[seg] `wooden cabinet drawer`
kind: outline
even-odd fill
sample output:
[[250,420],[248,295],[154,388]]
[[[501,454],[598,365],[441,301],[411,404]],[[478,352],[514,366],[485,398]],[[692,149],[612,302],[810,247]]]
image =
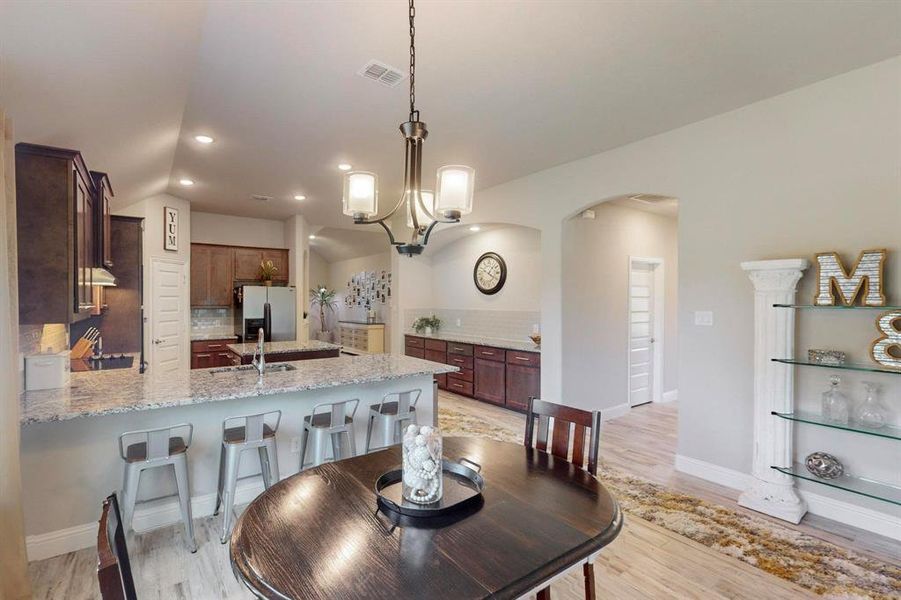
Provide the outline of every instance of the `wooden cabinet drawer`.
[[234,343],[235,339],[220,339],[218,340],[209,340],[193,341],[191,344],[191,349],[192,353],[203,352],[227,352],[227,345]]
[[448,390],[462,395],[471,396],[473,395],[473,384],[468,382],[462,381],[450,376],[448,377],[447,388]]
[[447,390],[447,374],[438,374],[434,376],[437,383],[439,389]]
[[406,349],[405,354],[412,357],[424,359],[425,358],[424,353],[424,349],[420,348],[413,347],[407,346]]
[[446,353],[443,351],[434,350],[427,347],[424,351],[424,358],[427,360],[437,362],[444,364],[446,361]]
[[447,351],[447,343],[441,340],[425,339],[424,344],[425,349],[428,350],[439,351],[443,353]]
[[506,363],[511,364],[525,365],[539,367],[541,357],[539,353],[532,352],[516,351],[511,350],[506,352]]
[[474,356],[477,358],[502,362],[505,360],[505,350],[492,347],[482,346],[474,346]]
[[474,382],[474,371],[471,369],[462,369],[458,372],[448,374],[450,378],[454,378],[462,381],[469,382]]
[[469,369],[473,369],[473,358],[471,357],[448,354],[446,363],[448,364],[462,368]]
[[447,350],[448,354],[454,354],[464,356],[473,356],[473,346],[469,344],[464,344],[453,342],[449,342],[447,345]]
[[409,347],[424,348],[424,340],[425,339],[407,335],[409,336],[405,336],[406,340],[406,345]]

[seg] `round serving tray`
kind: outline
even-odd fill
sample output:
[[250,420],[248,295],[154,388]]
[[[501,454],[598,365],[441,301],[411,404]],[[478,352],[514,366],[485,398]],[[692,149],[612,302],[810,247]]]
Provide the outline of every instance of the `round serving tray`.
[[427,504],[418,504],[405,500],[402,495],[402,469],[396,468],[383,474],[375,481],[375,490],[379,507],[390,512],[414,518],[425,518],[445,516],[461,511],[480,501],[485,482],[480,473],[482,465],[461,457],[460,462],[442,460],[443,490],[442,498],[436,502]]

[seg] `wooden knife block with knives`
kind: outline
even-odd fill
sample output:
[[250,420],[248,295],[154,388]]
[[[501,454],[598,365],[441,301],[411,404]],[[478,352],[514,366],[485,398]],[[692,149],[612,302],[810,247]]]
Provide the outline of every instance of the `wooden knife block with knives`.
[[100,335],[99,330],[95,327],[90,327],[85,333],[74,345],[70,352],[70,358],[75,359],[82,359],[89,355],[93,350],[95,344]]

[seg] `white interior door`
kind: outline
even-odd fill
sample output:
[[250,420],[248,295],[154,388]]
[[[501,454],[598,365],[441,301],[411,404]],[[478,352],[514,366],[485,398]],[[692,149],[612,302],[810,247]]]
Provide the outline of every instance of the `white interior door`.
[[160,259],[153,259],[151,270],[151,347],[150,369],[152,374],[178,370],[185,364],[183,355],[186,337],[184,291],[185,279],[183,262]]
[[655,358],[654,345],[655,302],[654,283],[654,265],[648,263],[632,262],[630,266],[629,329],[629,404],[634,406],[650,402],[654,399],[654,362]]

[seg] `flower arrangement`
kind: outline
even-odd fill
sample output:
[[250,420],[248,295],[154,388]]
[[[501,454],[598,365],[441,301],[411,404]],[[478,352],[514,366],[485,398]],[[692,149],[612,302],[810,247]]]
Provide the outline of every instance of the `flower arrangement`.
[[261,261],[259,272],[261,281],[270,285],[274,276],[278,272],[278,268],[274,264],[272,260]]
[[429,317],[420,317],[413,322],[413,329],[418,333],[424,333],[429,334],[441,328],[441,320],[434,314]]

